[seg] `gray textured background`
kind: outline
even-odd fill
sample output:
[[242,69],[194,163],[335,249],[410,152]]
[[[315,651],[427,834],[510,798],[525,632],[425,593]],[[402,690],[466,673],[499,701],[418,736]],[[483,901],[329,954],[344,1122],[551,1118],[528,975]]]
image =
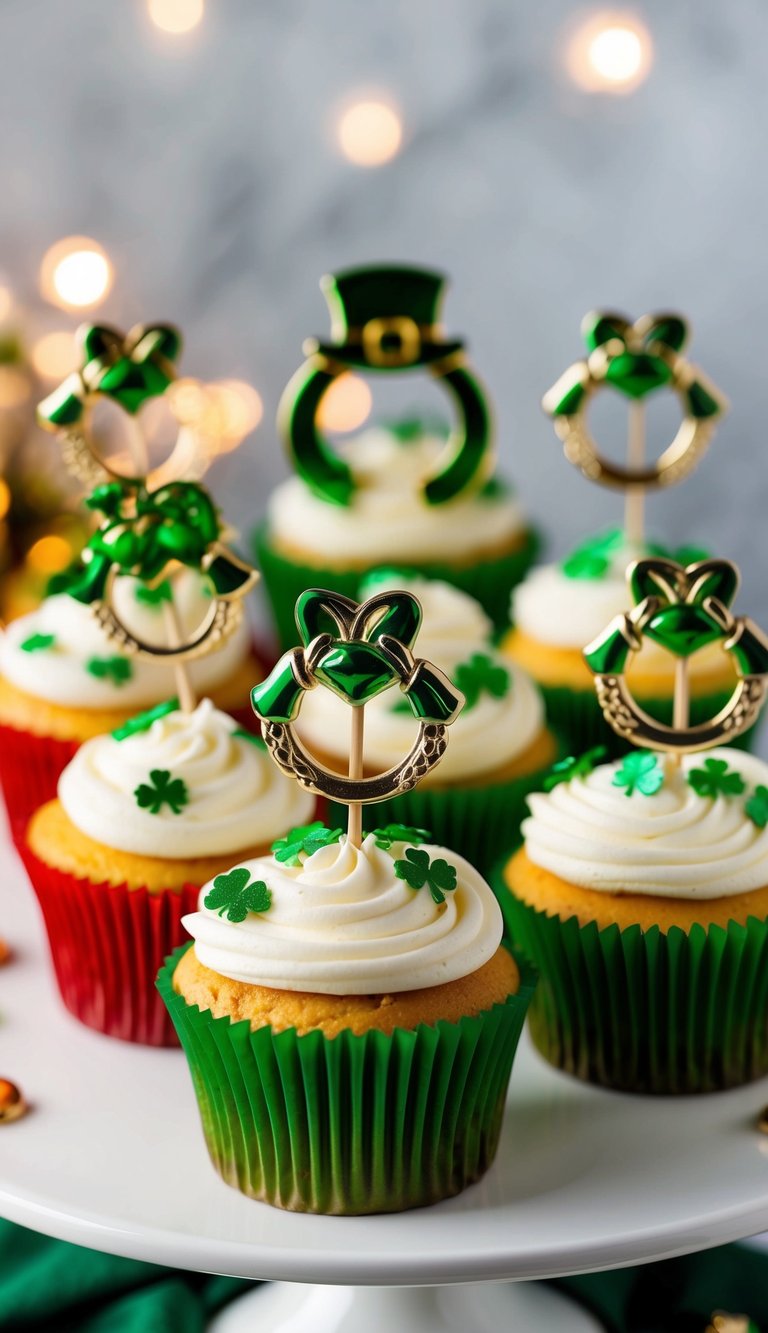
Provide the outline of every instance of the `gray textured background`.
[[[556,0],[532,6],[519,0],[286,0],[209,0],[205,24],[188,38],[172,39],[150,28],[142,0],[1,0],[0,265],[32,300],[40,255],[59,236],[82,231],[101,239],[119,269],[115,289],[102,314],[119,324],[150,317],[176,320],[187,332],[185,371],[249,377],[265,398],[265,419],[255,437],[219,467],[218,481],[242,526],[261,511],[267,490],[285,471],[272,420],[281,387],[299,362],[302,337],[328,328],[317,277],[325,270],[374,259],[404,259],[444,268],[453,278],[445,312],[447,329],[465,334],[495,399],[501,455],[531,512],[552,532],[555,551],[621,513],[616,496],[586,485],[567,465],[538,404],[541,392],[580,353],[579,320],[591,306],[683,309],[695,325],[692,354],[733,401],[731,412],[695,479],[653,502],[652,525],[661,536],[700,541],[743,562],[746,588],[741,604],[768,618],[768,590],[763,587],[765,329],[766,162],[768,7],[763,0],[653,0],[633,6],[652,31],[656,59],[649,81],[628,98],[578,93],[562,71],[562,50],[569,23],[590,9]],[[341,159],[332,136],[335,109],[350,93],[388,90],[404,110],[407,146],[391,164],[376,170],[358,169]]]

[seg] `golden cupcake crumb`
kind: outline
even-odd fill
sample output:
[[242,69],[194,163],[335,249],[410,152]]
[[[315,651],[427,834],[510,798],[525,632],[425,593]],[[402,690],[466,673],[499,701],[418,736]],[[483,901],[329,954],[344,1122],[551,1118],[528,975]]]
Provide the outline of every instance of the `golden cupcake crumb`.
[[433,1025],[440,1020],[452,1022],[487,1010],[519,991],[520,977],[516,962],[504,947],[500,947],[489,961],[468,976],[434,987],[383,995],[337,996],[285,990],[235,981],[224,977],[200,963],[192,946],[183,956],[176,968],[173,979],[174,988],[188,1003],[212,1012],[215,1017],[229,1016],[233,1022],[248,1020],[252,1030],[269,1026],[275,1031],[294,1029],[301,1035],[319,1030],[330,1039],[347,1030],[358,1036],[373,1029],[389,1035],[397,1028],[413,1029],[421,1024]]

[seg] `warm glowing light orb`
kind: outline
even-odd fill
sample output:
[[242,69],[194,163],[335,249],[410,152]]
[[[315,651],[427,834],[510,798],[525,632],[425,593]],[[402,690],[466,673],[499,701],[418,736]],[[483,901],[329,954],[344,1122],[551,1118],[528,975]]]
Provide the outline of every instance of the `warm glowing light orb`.
[[368,418],[372,409],[372,396],[370,388],[363,378],[347,371],[335,379],[321,400],[317,418],[321,429],[332,432],[350,432],[360,427]]
[[650,34],[642,22],[632,14],[603,12],[593,16],[572,34],[567,54],[568,69],[575,82],[586,91],[597,92],[628,93],[634,91],[646,78],[652,65],[653,49]]
[[78,365],[78,353],[72,331],[60,330],[50,332],[40,337],[32,347],[31,358],[34,369],[41,378],[51,380],[64,379]]
[[98,242],[87,237],[75,236],[58,242],[48,250],[42,262],[40,274],[40,285],[43,296],[52,303],[66,309],[84,309],[98,305],[111,289],[113,278],[112,268],[106,252]]
[[357,102],[349,106],[342,112],[338,124],[338,140],[343,154],[352,162],[359,166],[372,167],[380,166],[394,158],[401,147],[403,135],[402,122],[398,111],[388,102],[370,100]]
[[0,521],[6,517],[10,509],[12,497],[10,488],[7,482],[2,478],[0,478]]
[[207,385],[219,415],[219,452],[226,452],[235,447],[258,426],[263,416],[263,405],[261,397],[255,388],[246,382],[234,380],[224,380]]
[[73,555],[72,547],[69,541],[61,535],[51,533],[39,538],[28,551],[26,557],[26,562],[29,568],[40,574],[52,574],[63,570],[71,562]]
[[10,288],[3,283],[0,286],[0,323],[4,322],[8,319],[12,312],[13,306],[13,296]]
[[147,0],[147,9],[150,18],[157,28],[169,34],[178,35],[191,31],[201,23],[204,15],[204,0]]

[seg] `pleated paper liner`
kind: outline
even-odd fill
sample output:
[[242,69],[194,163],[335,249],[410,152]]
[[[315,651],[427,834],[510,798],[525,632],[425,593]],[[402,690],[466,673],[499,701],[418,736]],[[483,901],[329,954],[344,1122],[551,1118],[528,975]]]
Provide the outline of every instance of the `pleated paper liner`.
[[[257,559],[271,605],[272,613],[281,647],[287,649],[295,645],[297,632],[294,616],[295,601],[306,588],[323,587],[356,599],[361,579],[369,572],[369,568],[347,569],[305,564],[280,554],[271,544],[265,523],[255,533],[254,542]],[[480,602],[498,628],[508,625],[511,589],[525,577],[539,549],[540,541],[537,533],[529,530],[521,547],[509,553],[463,565],[440,562],[405,562],[402,566],[404,573],[443,580],[464,591]],[[389,562],[371,562],[371,569],[377,564],[396,562],[400,568],[397,551],[393,550]]]
[[768,920],[750,917],[745,925],[694,925],[691,930],[609,926],[601,930],[594,922],[581,926],[575,917],[565,920],[533,908],[513,896],[501,868],[492,877],[510,936],[539,969],[540,981],[530,1009],[530,1030],[536,1046],[552,1065],[582,1079],[616,1090],[635,1093],[684,1094],[711,1092],[738,1086],[768,1074]]
[[[540,790],[550,770],[549,766],[518,778],[486,785],[448,786],[433,789],[423,784],[409,792],[363,808],[363,824],[366,831],[394,822],[428,830],[433,841],[460,854],[485,875],[489,874],[504,853],[509,851],[519,840],[521,823],[528,813],[526,798],[531,791]],[[329,803],[329,820],[331,827],[346,826],[346,806]]]
[[536,978],[531,966],[520,958],[521,984],[517,994],[477,1016],[385,1034],[374,1030],[360,1037],[346,1031],[329,1040],[318,1031],[299,1036],[294,1031],[251,1030],[247,1020],[235,1023],[189,1004],[173,990],[173,974],[183,949],[167,960],[157,981],[188,1058],[211,1162],[225,1181],[246,1194],[287,1210],[346,1215],[397,1211],[430,1204],[457,1193],[484,1175],[497,1150],[509,1076]]
[[46,865],[25,846],[18,847],[43,914],[54,969],[63,1004],[83,1024],[109,1036],[152,1046],[177,1046],[175,1031],[155,986],[157,971],[165,957],[189,938],[181,923],[183,915],[195,911],[200,887],[186,883],[177,890],[157,891],[97,882],[67,874]]
[[79,747],[79,742],[43,737],[5,725],[0,725],[0,780],[12,838],[17,846],[24,835],[29,818],[36,809],[56,796],[59,776]]
[[[632,748],[630,743],[619,737],[605,721],[594,690],[575,690],[565,687],[539,685],[545,701],[547,719],[551,727],[561,735],[567,744],[568,753],[577,755],[597,745],[605,746],[609,758],[619,757]],[[691,699],[690,716],[691,725],[695,725],[712,717],[722,708],[730,697],[730,690]],[[653,698],[640,697],[638,701],[652,716],[669,725],[672,721],[672,698]],[[735,748],[752,750],[759,722],[738,738],[727,743]]]

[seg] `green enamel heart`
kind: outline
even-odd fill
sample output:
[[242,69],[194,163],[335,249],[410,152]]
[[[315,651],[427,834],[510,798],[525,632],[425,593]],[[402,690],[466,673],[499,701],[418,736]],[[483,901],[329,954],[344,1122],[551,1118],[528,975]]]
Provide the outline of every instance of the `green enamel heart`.
[[643,631],[646,635],[678,657],[687,657],[711,643],[719,641],[723,636],[722,628],[699,605],[675,604],[661,609],[649,622]]
[[626,351],[611,359],[607,368],[605,378],[608,383],[631,398],[638,399],[653,391],[670,383],[672,376],[671,370],[662,359],[647,353],[632,353]]
[[347,702],[355,706],[363,705],[387,688],[398,678],[385,654],[375,645],[359,640],[343,643],[338,643],[328,650],[315,670],[316,677]]

